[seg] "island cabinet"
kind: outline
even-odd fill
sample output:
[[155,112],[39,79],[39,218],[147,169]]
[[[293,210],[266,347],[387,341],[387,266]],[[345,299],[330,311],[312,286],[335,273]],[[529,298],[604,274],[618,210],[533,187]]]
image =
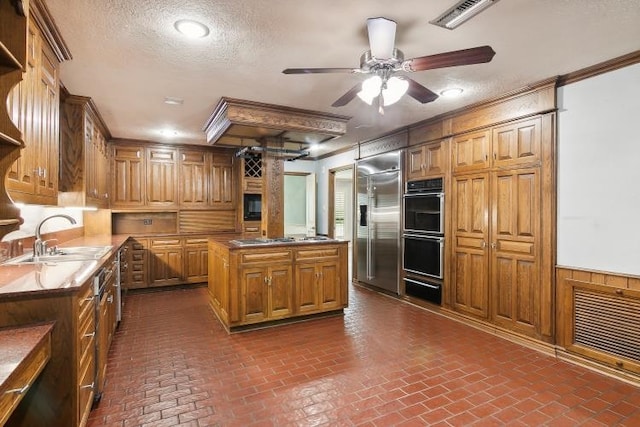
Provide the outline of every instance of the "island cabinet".
[[299,319],[314,315],[340,314],[347,305],[347,243],[335,241],[306,243],[301,242],[266,244],[245,247],[224,241],[210,239],[209,244],[209,295],[211,308],[229,332],[260,326],[265,323],[274,323]]

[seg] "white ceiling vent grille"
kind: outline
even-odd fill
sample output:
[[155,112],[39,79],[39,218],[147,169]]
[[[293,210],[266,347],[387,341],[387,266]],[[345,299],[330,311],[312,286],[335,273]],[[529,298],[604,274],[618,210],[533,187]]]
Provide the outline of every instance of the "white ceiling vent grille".
[[460,25],[498,1],[499,0],[461,0],[437,18],[429,23],[449,29],[453,29]]

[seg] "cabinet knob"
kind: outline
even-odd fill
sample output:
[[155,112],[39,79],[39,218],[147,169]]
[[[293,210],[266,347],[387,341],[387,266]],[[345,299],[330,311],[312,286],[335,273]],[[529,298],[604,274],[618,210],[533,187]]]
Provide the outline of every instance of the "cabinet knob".
[[617,295],[623,295],[624,293],[625,292],[621,289],[616,289],[615,292]]
[[4,394],[23,394],[28,390],[29,386],[29,384],[27,384],[20,388],[11,389],[4,392]]
[[497,248],[497,244],[498,243],[495,242],[491,243],[491,247],[492,249],[496,249]]

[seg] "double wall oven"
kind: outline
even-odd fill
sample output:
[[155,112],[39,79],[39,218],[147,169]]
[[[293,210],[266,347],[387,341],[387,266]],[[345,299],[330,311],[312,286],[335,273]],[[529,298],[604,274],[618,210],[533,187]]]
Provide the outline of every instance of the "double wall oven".
[[442,280],[444,276],[444,206],[443,177],[423,180],[408,182],[403,199],[404,208],[403,235],[403,262],[405,289],[406,294],[428,300],[437,304],[441,304],[441,296]]

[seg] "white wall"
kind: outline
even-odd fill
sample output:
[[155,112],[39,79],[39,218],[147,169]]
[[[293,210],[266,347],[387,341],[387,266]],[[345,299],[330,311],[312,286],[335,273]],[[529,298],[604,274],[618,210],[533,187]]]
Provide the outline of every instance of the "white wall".
[[558,88],[558,201],[557,224],[557,261],[558,265],[640,275],[640,132],[636,129],[640,116],[640,63]]
[[20,205],[20,216],[25,220],[19,229],[4,236],[1,241],[9,241],[26,237],[34,236],[36,227],[40,221],[52,215],[59,214],[65,214],[71,216],[76,220],[77,224],[73,225],[67,219],[61,218],[54,218],[48,221],[42,226],[41,230],[42,234],[83,226],[83,212],[79,209],[33,205]]

